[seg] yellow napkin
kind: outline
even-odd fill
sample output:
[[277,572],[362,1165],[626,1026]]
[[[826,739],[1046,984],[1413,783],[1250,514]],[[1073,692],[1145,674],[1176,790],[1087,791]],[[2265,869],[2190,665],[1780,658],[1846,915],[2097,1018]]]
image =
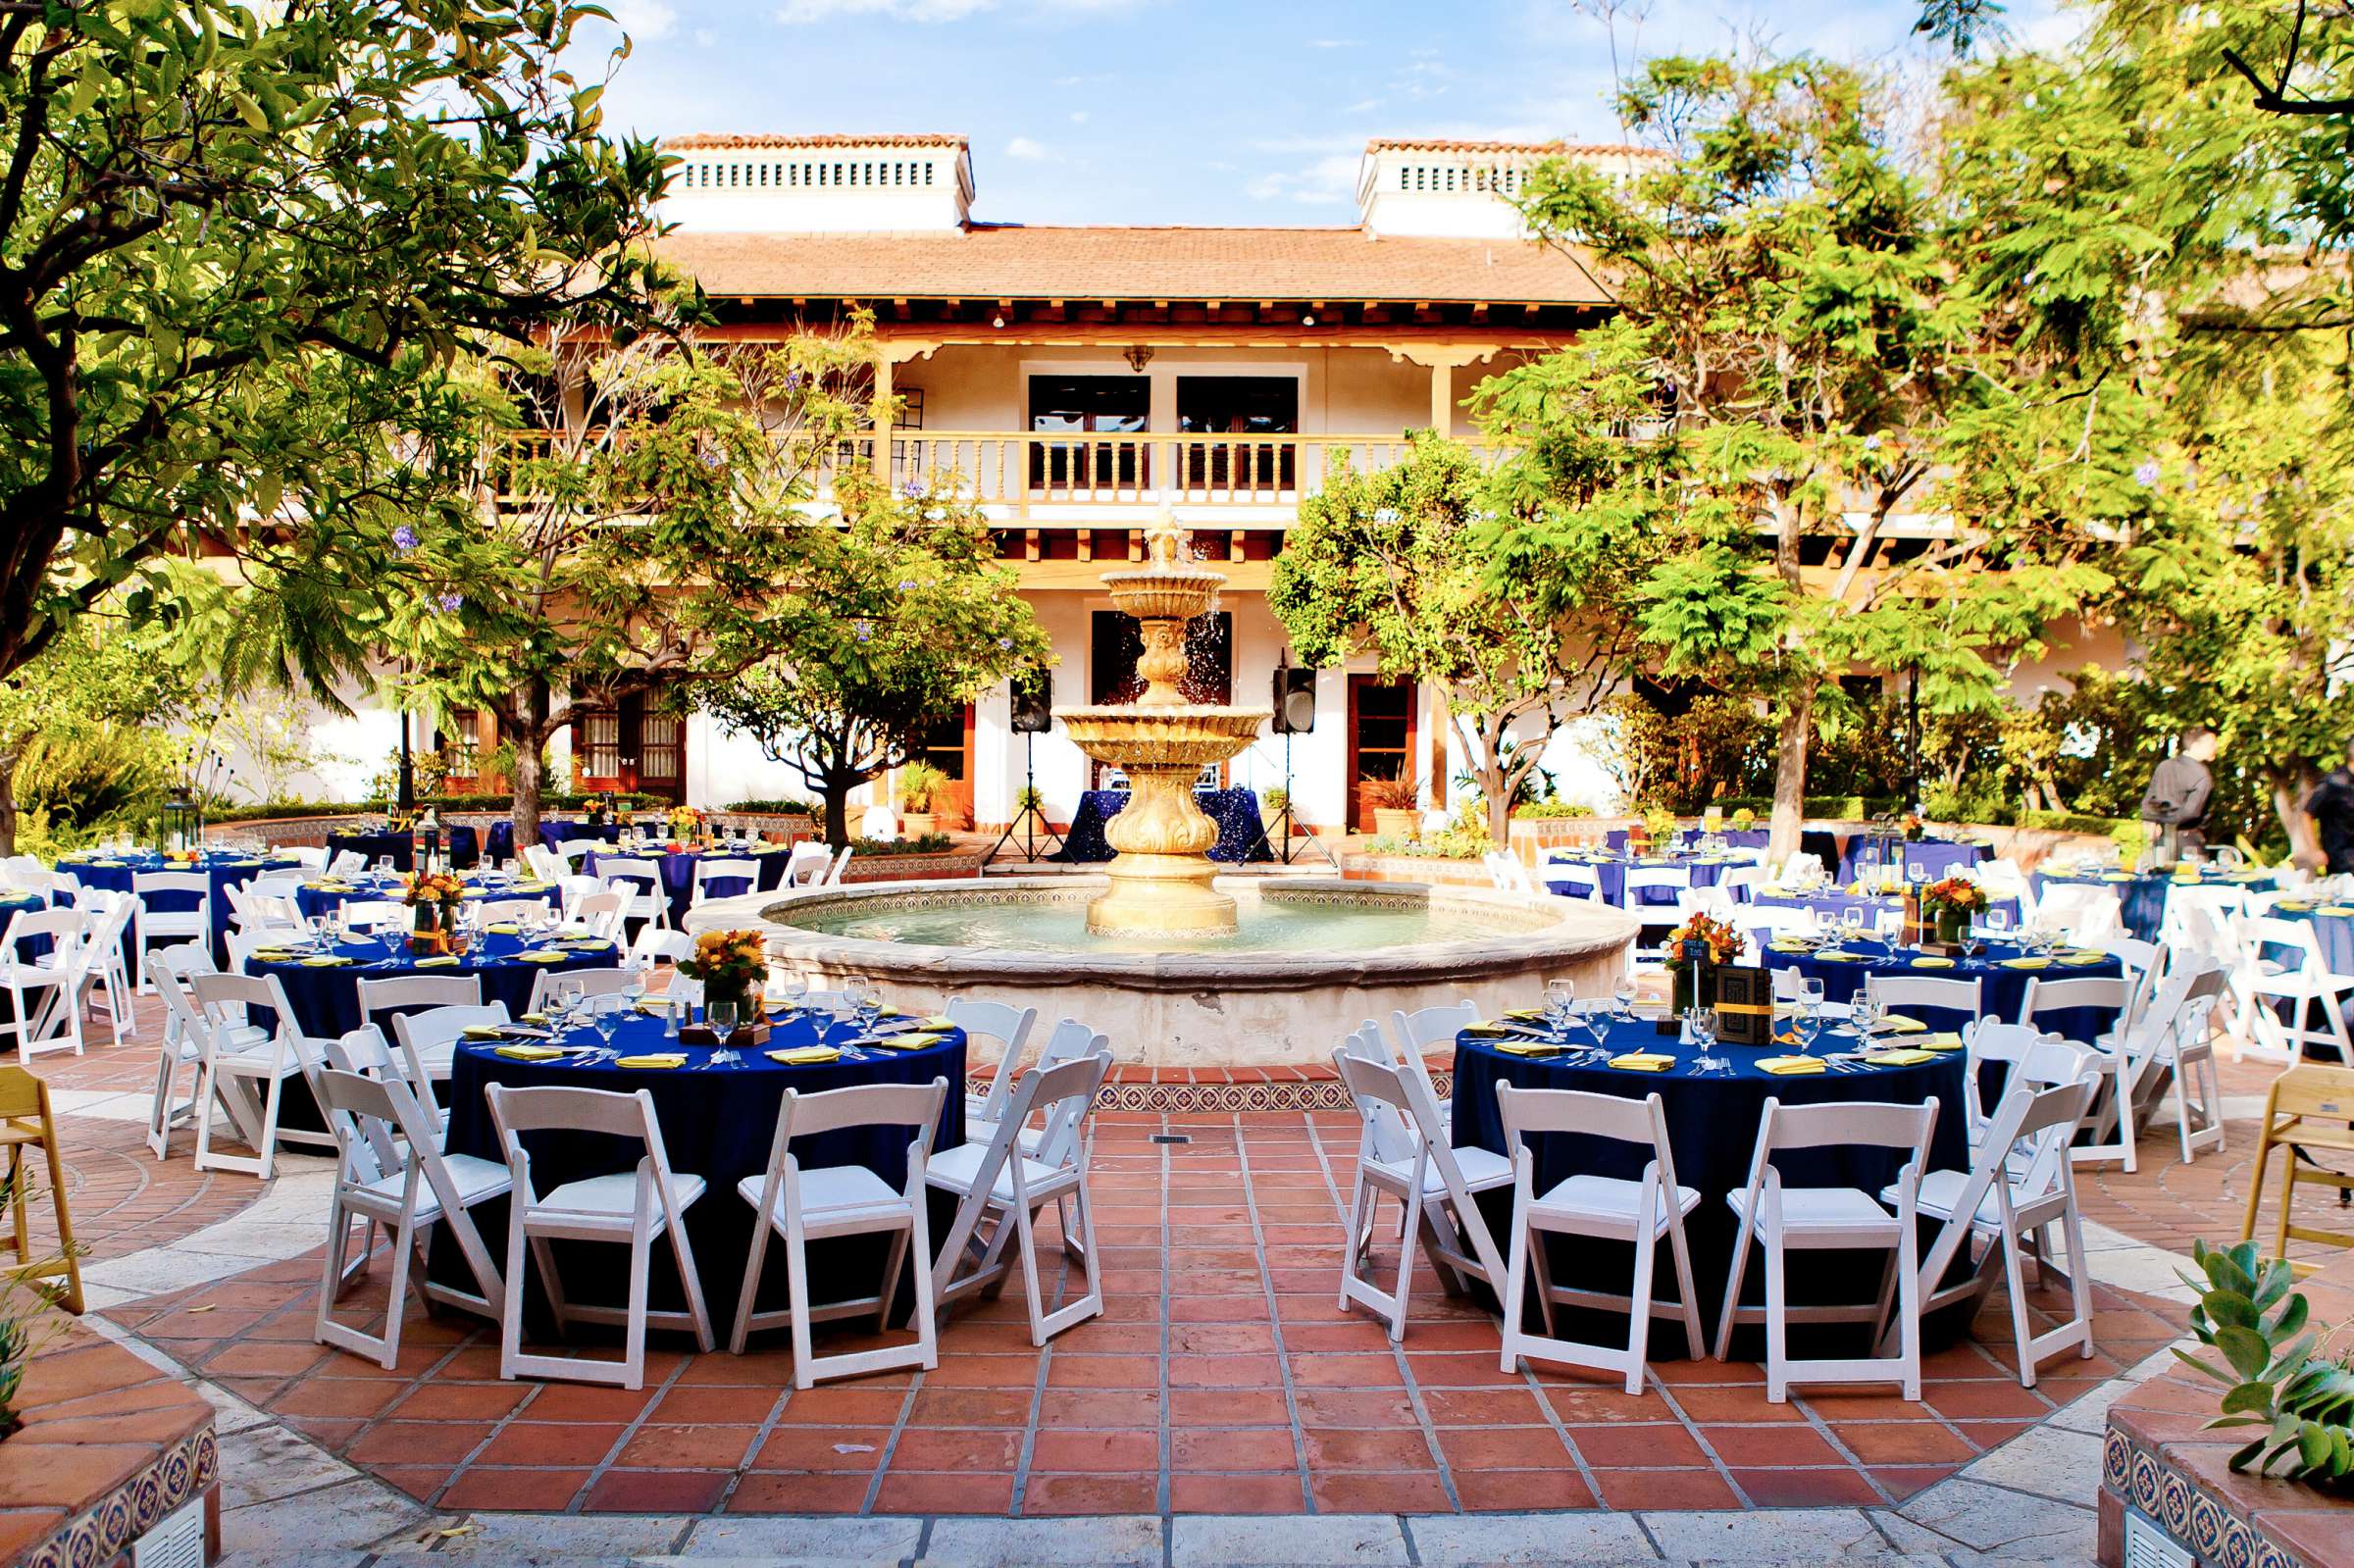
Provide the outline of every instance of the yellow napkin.
[[1872,961],[1868,955],[1839,951],[1824,951],[1817,954],[1817,958],[1828,961],[1863,963]]
[[1902,1048],[1865,1053],[1864,1059],[1873,1065],[1890,1066],[1917,1065],[1934,1060],[1936,1054],[1926,1049],[1913,1048]]
[[2078,953],[2057,954],[2056,961],[2063,964],[2073,966],[2086,966],[2099,964],[2109,956],[2104,953]]
[[658,1015],[663,1014],[671,1010],[674,1000],[664,995],[647,995],[640,998],[637,1005],[640,1011]]
[[305,967],[333,967],[350,964],[354,961],[347,956],[337,955],[313,955],[301,959],[300,963]]
[[934,1031],[947,1031],[956,1027],[952,1019],[943,1013],[924,1017],[921,1021],[923,1028]]
[[684,1053],[652,1053],[617,1058],[615,1065],[622,1068],[639,1069],[672,1069],[684,1067],[686,1060]]
[[1919,1048],[1931,1051],[1951,1051],[1965,1049],[1965,1041],[1959,1034],[1952,1032],[1940,1032],[1925,1036],[1918,1043]]
[[1925,1033],[1927,1028],[1925,1022],[1904,1015],[1889,1014],[1882,1019],[1880,1032],[1902,1034]]
[[563,1056],[564,1052],[552,1046],[533,1044],[511,1044],[495,1047],[493,1054],[512,1059],[530,1062],[544,1061]]
[[1503,1053],[1524,1056],[1556,1053],[1563,1049],[1562,1045],[1548,1041],[1520,1039],[1516,1040],[1498,1040],[1493,1047]]
[[2318,906],[2314,912],[2320,915],[2337,917],[2345,917],[2354,916],[2354,906],[2332,904]]
[[1482,1039],[1494,1039],[1510,1037],[1516,1037],[1518,1033],[1499,1023],[1493,1022],[1484,1022],[1465,1027],[1459,1034]]
[[1912,958],[1910,967],[1917,969],[1950,969],[1955,967],[1955,959],[1933,955],[1925,955]]
[[519,1014],[516,1021],[527,1024],[547,1026],[551,1021],[549,1016],[543,1012],[532,1011]]
[[296,955],[289,950],[281,948],[272,948],[268,949],[256,949],[252,955],[255,959],[267,962],[281,962],[290,960]]
[[2019,970],[2040,970],[2048,967],[2051,962],[2050,957],[2037,955],[2011,958],[2002,961],[2003,967]]
[[535,950],[516,954],[517,961],[539,964],[554,963],[563,961],[571,956],[568,952],[553,950]]
[[577,951],[605,951],[611,949],[613,944],[607,938],[586,937],[565,938],[562,945]]
[[2121,872],[2112,872],[2105,875],[2102,880],[2107,883],[2118,884],[2131,883],[2135,879],[2131,874]]
[[940,1034],[932,1032],[912,1032],[885,1037],[872,1042],[882,1048],[896,1050],[914,1050],[928,1048],[938,1044],[943,1037]]
[[1526,1007],[1508,1010],[1503,1016],[1510,1019],[1532,1021],[1542,1019],[1545,1015],[1544,1009],[1535,1007]]
[[1827,1069],[1825,1063],[1820,1059],[1808,1056],[1780,1056],[1761,1059],[1757,1064],[1762,1071],[1778,1076],[1800,1076],[1825,1073]]
[[804,1065],[830,1063],[840,1059],[841,1051],[834,1046],[812,1046],[769,1050],[764,1054],[770,1059],[784,1065]]
[[531,882],[519,882],[514,885],[514,890],[518,892],[528,892],[544,890],[547,885],[541,882],[533,881]]
[[1610,1066],[1624,1070],[1655,1072],[1663,1071],[1674,1064],[1675,1058],[1668,1055],[1639,1051],[1621,1054],[1611,1059]]
[[450,967],[458,965],[461,960],[457,955],[443,954],[417,959],[411,966],[416,968],[438,967]]
[[1807,943],[1786,939],[1775,939],[1768,944],[1771,951],[1786,953],[1803,953],[1809,950]]
[[487,925],[485,929],[487,934],[508,935],[520,935],[520,927],[512,922],[498,922]]
[[488,1024],[464,1025],[461,1031],[463,1037],[470,1039],[487,1039],[500,1037],[511,1031],[507,1026]]

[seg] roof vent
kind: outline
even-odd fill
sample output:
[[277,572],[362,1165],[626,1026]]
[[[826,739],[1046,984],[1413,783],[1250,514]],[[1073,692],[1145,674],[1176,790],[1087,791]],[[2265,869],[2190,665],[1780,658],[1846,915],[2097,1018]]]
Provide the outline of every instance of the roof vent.
[[1377,139],[1368,143],[1359,174],[1360,224],[1369,236],[1428,236],[1465,238],[1521,238],[1528,232],[1515,206],[1535,166],[1550,159],[1576,158],[1623,177],[1658,154],[1634,147],[1570,145],[1562,142],[1525,143]]
[[945,136],[698,136],[671,138],[663,149],[682,160],[662,204],[662,215],[685,229],[727,232],[883,232],[961,229],[968,219],[974,188],[969,150],[964,138]]

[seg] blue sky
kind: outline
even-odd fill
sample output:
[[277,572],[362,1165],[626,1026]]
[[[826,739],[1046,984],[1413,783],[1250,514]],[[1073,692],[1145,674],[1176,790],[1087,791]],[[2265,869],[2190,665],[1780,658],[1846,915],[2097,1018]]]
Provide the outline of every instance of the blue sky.
[[[1571,0],[1410,5],[1292,0],[606,0],[636,43],[605,98],[609,130],[660,135],[696,131],[963,133],[972,143],[979,219],[1030,223],[1298,225],[1353,223],[1356,156],[1371,135],[1613,140],[1608,34]],[[1620,22],[1621,54],[1726,49],[1747,38],[1847,58],[1907,62],[1921,53],[1909,34],[1918,0],[1653,1],[1639,29]],[[2067,25],[2052,0],[2011,0],[2013,28],[2034,42]]]

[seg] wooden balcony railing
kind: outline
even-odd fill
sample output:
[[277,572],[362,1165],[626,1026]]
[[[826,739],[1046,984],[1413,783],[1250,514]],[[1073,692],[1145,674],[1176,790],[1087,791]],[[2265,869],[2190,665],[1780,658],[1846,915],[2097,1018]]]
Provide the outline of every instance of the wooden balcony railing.
[[[1153,508],[1165,503],[1281,509],[1315,491],[1344,463],[1362,473],[1386,469],[1404,459],[1409,444],[1403,435],[1335,434],[1217,435],[1153,432],[1125,433],[895,430],[888,440],[888,475],[891,484],[941,490],[1018,518],[1060,506]],[[843,441],[818,476],[818,500],[830,498],[833,474],[851,461],[883,466],[881,437],[870,434]],[[502,503],[520,500],[511,464],[500,464],[492,483]],[[519,456],[543,453],[548,436],[525,431],[510,438],[510,451]],[[1474,442],[1473,449],[1492,462],[1497,450]]]

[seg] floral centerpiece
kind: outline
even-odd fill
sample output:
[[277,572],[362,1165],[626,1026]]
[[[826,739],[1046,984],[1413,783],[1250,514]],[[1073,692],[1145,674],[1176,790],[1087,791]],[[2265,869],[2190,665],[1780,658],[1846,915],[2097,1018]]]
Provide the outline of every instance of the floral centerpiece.
[[1754,828],[1757,820],[1755,811],[1747,807],[1736,808],[1729,818],[1730,826],[1737,831],[1747,831]]
[[403,902],[415,911],[411,950],[443,950],[447,944],[447,934],[454,929],[456,910],[465,893],[464,884],[457,876],[447,873],[412,873],[405,880]]
[[1962,939],[1970,916],[1989,907],[1990,898],[1982,885],[1966,877],[1950,876],[1924,885],[1919,899],[1922,910],[1933,917],[1936,940],[1956,943]]
[[714,1002],[736,1001],[742,1016],[750,1016],[749,1007],[764,988],[767,976],[766,952],[762,936],[757,930],[706,931],[696,936],[693,956],[678,961],[677,973],[703,984],[705,1008]]
[[602,827],[606,822],[611,805],[603,795],[589,795],[583,800],[582,807],[587,825],[592,828]]
[[1905,840],[1911,842],[1920,841],[1924,835],[1924,821],[1918,812],[1909,811],[1902,814],[1899,824]]
[[1664,944],[1665,964],[1671,975],[1673,1011],[1680,1014],[1696,1007],[1714,1006],[1714,968],[1735,962],[1743,947],[1743,936],[1732,925],[1696,912],[1670,933]]
[[673,808],[664,815],[671,830],[674,842],[686,842],[698,839],[701,835],[704,815],[696,809],[682,805]]

